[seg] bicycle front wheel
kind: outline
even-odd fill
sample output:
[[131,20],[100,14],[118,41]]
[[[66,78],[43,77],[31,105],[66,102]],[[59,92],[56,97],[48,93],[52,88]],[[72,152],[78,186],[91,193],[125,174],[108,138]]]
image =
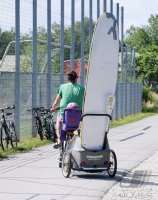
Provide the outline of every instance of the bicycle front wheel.
[[6,132],[7,131],[3,128],[5,127],[1,127],[1,133],[0,137],[2,149],[5,151],[9,150],[8,149],[9,140],[8,135]]
[[17,147],[17,137],[15,129],[15,126],[13,122],[10,126],[10,138],[12,147],[15,148]]

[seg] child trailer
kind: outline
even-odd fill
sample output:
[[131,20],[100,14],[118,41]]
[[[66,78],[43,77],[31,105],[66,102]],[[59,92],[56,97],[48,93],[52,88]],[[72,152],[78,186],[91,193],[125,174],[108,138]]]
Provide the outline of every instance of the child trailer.
[[[73,135],[72,139],[70,138],[68,134],[65,142],[66,143],[65,148],[62,149],[62,154],[63,152],[61,159],[62,164],[61,165],[63,174],[66,178],[70,176],[71,170],[88,172],[91,173],[102,172],[107,171],[110,177],[114,177],[116,173],[117,169],[117,160],[115,152],[111,149],[110,148],[108,143],[107,134],[109,132],[105,132],[105,137],[103,147],[101,150],[88,150],[82,147],[81,144],[81,137],[78,135]],[[111,116],[107,114],[99,114],[95,115],[93,114],[89,114],[87,115],[83,115],[81,120],[82,120],[87,117],[102,117],[106,118],[107,117],[111,119]],[[69,126],[69,131],[66,133],[69,134],[71,128]]]

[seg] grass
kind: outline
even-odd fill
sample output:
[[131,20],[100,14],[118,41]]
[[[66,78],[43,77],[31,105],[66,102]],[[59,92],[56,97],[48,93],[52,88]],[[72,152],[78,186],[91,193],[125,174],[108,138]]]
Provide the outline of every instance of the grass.
[[158,110],[158,93],[154,92],[155,91],[150,91],[148,95],[148,100],[144,101],[146,100],[143,100],[143,110],[142,108],[143,112],[155,112],[155,110]]
[[21,138],[21,140],[18,144],[18,145],[17,149],[12,149],[10,144],[9,147],[8,151],[3,151],[0,146],[0,158],[3,159],[1,158],[6,158],[10,156],[10,155],[14,155],[18,153],[23,153],[31,150],[38,147],[50,144],[52,143],[52,141],[46,140],[41,141],[39,137],[35,138],[34,138],[30,136],[31,137],[25,137]]
[[150,98],[148,99],[151,99],[146,102],[143,102],[143,112],[139,113],[135,115],[131,115],[124,118],[120,118],[119,120],[112,121],[111,125],[110,126],[111,128],[130,123],[146,118],[152,116],[156,114],[158,114],[158,93],[154,92],[155,91],[150,91],[149,94]]
[[158,93],[157,93],[153,91],[151,92],[150,93],[151,97],[152,95],[152,100],[156,103],[158,103]]
[[[7,158],[12,155],[14,155],[18,153],[23,153],[31,150],[38,147],[50,144],[52,144],[52,141],[45,140],[41,141],[39,137],[35,138],[31,137],[25,137],[21,138],[21,140],[18,144],[17,150],[10,147],[7,152],[5,152],[0,148],[0,159]],[[129,116],[124,118],[122,118],[118,120],[112,121],[110,128],[116,127],[127,124],[143,119],[154,115],[157,114],[158,114],[158,109],[151,112],[144,112],[134,115]]]
[[158,111],[156,110],[152,112],[145,112],[139,113],[135,115],[131,115],[124,118],[121,118],[117,120],[111,122],[110,128],[112,128],[127,124],[135,122],[148,117],[152,116],[156,114],[158,114]]

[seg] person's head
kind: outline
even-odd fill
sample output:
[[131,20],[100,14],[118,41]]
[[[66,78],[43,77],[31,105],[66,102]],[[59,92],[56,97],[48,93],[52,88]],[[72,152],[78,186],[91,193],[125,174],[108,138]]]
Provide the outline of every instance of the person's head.
[[67,107],[67,108],[72,109],[77,109],[78,107],[78,105],[76,103],[72,102],[68,104]]
[[78,76],[76,72],[74,71],[72,71],[67,74],[68,81],[73,82],[71,83],[76,83]]

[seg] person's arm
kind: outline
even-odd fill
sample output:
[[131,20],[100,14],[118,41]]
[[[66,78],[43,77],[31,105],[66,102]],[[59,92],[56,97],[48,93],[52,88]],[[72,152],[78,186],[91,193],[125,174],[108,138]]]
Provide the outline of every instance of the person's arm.
[[52,112],[53,112],[57,109],[60,102],[61,98],[58,94],[56,98],[57,99],[55,99],[53,104],[50,110]]

